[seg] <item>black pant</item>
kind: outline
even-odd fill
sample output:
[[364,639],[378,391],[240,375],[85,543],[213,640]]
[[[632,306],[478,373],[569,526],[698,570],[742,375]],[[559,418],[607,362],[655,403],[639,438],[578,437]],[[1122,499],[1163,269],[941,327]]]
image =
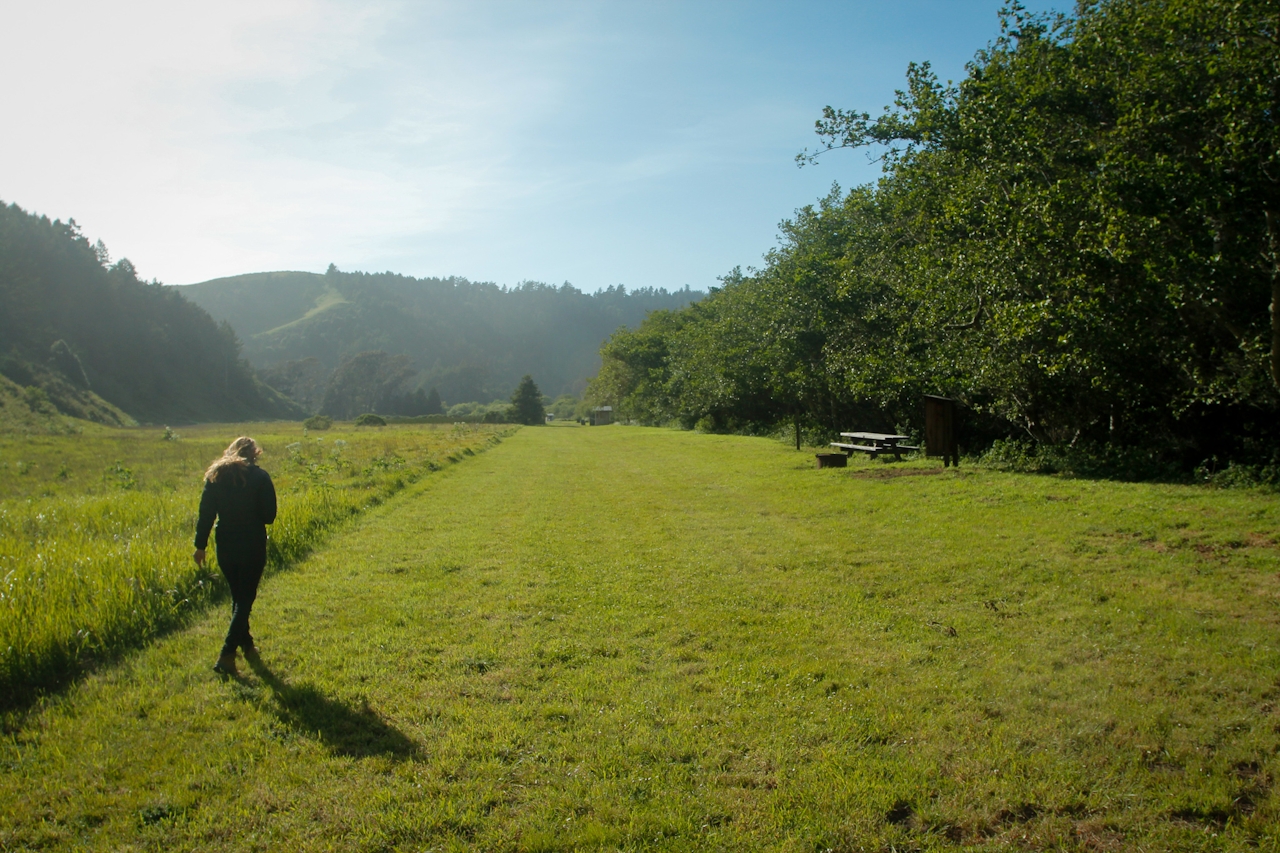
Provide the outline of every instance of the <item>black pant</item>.
[[254,650],[254,642],[249,629],[249,619],[265,564],[265,560],[247,559],[229,553],[224,556],[220,548],[219,553],[219,566],[230,587],[232,602],[232,616],[222,651],[222,655],[233,654],[238,647],[248,652]]

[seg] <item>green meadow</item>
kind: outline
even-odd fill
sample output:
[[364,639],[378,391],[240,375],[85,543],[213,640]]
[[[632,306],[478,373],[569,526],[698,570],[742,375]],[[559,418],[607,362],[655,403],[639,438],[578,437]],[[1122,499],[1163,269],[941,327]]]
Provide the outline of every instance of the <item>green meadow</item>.
[[[265,579],[253,620],[262,660],[228,680],[210,671],[226,623],[226,606],[208,607],[30,706],[7,712],[0,761],[0,850],[726,850],[1257,850],[1280,846],[1276,777],[1280,772],[1280,498],[1256,492],[1020,475],[921,460],[815,471],[812,456],[769,440],[632,427],[533,427],[414,480],[344,521]],[[75,437],[6,440],[10,466],[31,446],[63,447],[75,482],[111,499],[110,453],[75,464]],[[171,487],[187,513],[171,530],[184,557],[204,447]],[[64,499],[57,472],[4,505]],[[269,441],[268,471],[288,468]]]
[[265,461],[275,478],[282,506],[269,543],[269,568],[278,570],[302,557],[328,531],[424,475],[474,453],[502,436],[495,427],[465,426],[330,430],[312,433],[295,424],[209,425],[177,433],[169,429],[113,430],[83,423],[78,432],[52,436],[0,436],[0,678],[1,708],[24,704],[41,688],[50,687],[188,621],[223,590],[215,561],[202,571],[190,559],[196,511],[205,467],[239,434],[254,434],[267,452]]

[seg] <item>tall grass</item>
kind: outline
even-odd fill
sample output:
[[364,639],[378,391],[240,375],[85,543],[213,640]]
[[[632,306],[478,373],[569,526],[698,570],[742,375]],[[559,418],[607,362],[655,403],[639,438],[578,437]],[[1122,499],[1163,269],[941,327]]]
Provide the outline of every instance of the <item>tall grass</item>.
[[[8,439],[4,448],[9,477],[0,480],[0,705],[19,704],[103,659],[109,659],[176,625],[221,593],[223,586],[215,557],[201,570],[190,560],[202,466],[245,426],[203,428],[178,442],[160,440],[163,434],[150,430],[108,431],[23,442]],[[494,427],[419,426],[305,436],[300,428],[275,426],[272,434],[258,437],[270,454],[263,466],[272,473],[280,496],[280,513],[269,531],[268,572],[290,565],[311,549],[326,532],[428,473],[502,438]],[[77,460],[75,474],[66,460]]]

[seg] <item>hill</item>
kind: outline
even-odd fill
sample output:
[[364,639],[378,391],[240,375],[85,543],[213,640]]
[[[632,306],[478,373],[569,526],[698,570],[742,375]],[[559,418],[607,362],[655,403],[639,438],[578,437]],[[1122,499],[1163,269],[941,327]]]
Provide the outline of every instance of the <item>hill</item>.
[[34,434],[67,434],[79,431],[82,426],[67,418],[94,422],[110,426],[128,426],[137,424],[129,415],[87,389],[77,388],[54,372],[36,365],[0,359],[0,368],[27,380],[19,383],[0,371],[0,432]]
[[240,344],[230,326],[217,324],[208,313],[171,288],[142,281],[127,258],[112,264],[102,242],[91,246],[72,219],[65,223],[28,213],[16,205],[0,205],[0,373],[19,386],[40,389],[45,398],[35,406],[52,405],[60,414],[111,424],[127,423],[132,419],[153,422],[225,421],[296,416],[302,412],[293,403],[260,381],[239,353]]
[[705,295],[687,287],[673,292],[657,287],[629,291],[620,286],[589,295],[567,284],[558,287],[530,281],[511,288],[459,278],[416,278],[390,273],[344,273],[331,266],[327,273],[267,272],[212,280],[175,289],[233,329],[244,342],[244,355],[298,399],[317,409],[327,379],[345,361],[362,352],[379,351],[410,358],[412,365],[404,390],[437,388],[447,403],[505,398],[524,374],[532,374],[545,394],[580,393],[600,366],[599,345],[620,326],[636,327],[653,310],[678,309]]

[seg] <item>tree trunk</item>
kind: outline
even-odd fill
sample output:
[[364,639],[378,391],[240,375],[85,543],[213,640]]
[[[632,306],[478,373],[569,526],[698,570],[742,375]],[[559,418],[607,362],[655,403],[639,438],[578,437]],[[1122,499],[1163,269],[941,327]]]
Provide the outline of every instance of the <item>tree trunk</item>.
[[1271,376],[1276,389],[1280,391],[1280,245],[1278,245],[1276,216],[1269,210],[1265,212],[1267,226],[1272,267],[1271,272],[1271,299],[1270,310],[1271,332],[1270,368]]

